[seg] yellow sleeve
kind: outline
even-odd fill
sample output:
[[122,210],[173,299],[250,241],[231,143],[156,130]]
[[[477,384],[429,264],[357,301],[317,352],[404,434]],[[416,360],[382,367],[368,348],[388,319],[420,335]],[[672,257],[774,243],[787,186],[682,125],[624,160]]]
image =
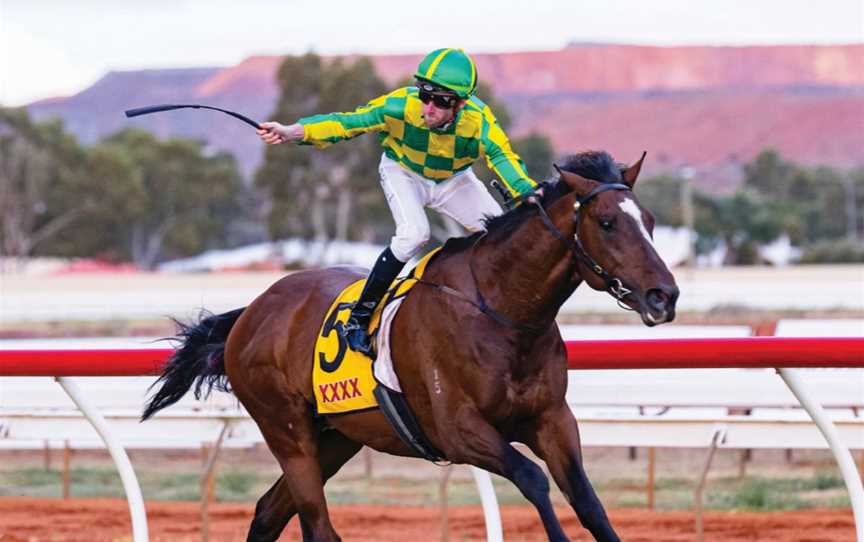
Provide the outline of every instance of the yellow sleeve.
[[512,149],[509,140],[487,105],[483,113],[484,122],[481,132],[480,143],[489,167],[499,176],[514,197],[531,191],[537,186],[537,182],[530,178],[522,160]]
[[386,101],[389,95],[384,95],[373,100],[352,112],[322,114],[302,118],[296,121],[304,127],[304,137],[300,144],[312,144],[319,148],[323,148],[339,141],[353,138],[364,133],[381,130],[385,125],[383,114]]

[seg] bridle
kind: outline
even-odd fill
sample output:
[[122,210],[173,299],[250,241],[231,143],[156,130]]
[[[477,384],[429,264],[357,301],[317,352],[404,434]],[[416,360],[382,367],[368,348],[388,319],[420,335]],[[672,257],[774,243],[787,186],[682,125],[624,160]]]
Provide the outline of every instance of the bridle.
[[578,234],[583,208],[598,195],[609,190],[619,190],[630,191],[631,187],[622,183],[610,183],[597,185],[588,194],[581,198],[577,196],[574,205],[574,234],[572,240],[565,237],[552,222],[547,212],[536,198],[530,201],[537,209],[544,224],[551,233],[568,247],[575,259],[583,263],[595,274],[603,280],[605,285],[604,290],[615,298],[619,306],[626,310],[635,310],[625,304],[624,299],[633,292],[624,286],[622,281],[608,272],[594,259],[588,253],[585,249]]
[[[624,299],[633,292],[624,286],[622,281],[608,272],[587,253],[578,235],[579,226],[582,216],[582,209],[598,195],[609,190],[632,190],[628,185],[620,183],[599,184],[582,198],[577,196],[574,205],[574,234],[572,239],[567,238],[554,224],[543,206],[536,197],[525,200],[536,208],[545,227],[569,249],[574,259],[580,261],[605,282],[604,290],[615,298],[620,307],[626,310],[635,310],[625,304]],[[475,288],[477,300],[472,299],[460,291],[450,287],[421,279],[416,279],[418,283],[434,287],[447,294],[460,298],[501,324],[534,335],[540,335],[546,328],[522,323],[511,320],[490,306],[486,301],[479,286],[473,264],[473,254],[476,247],[486,234],[484,231],[473,243],[468,259],[468,266]]]

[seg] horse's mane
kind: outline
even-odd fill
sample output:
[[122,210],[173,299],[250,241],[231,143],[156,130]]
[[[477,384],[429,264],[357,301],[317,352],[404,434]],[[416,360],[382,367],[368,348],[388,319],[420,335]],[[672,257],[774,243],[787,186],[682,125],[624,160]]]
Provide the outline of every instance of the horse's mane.
[[[563,170],[578,174],[583,177],[605,183],[612,183],[621,182],[621,172],[623,165],[615,162],[611,156],[605,151],[587,151],[581,153],[565,156],[557,167]],[[487,237],[491,239],[499,239],[509,237],[527,218],[536,214],[530,206],[522,204],[500,215],[483,219]],[[544,208],[570,192],[570,186],[556,178],[543,181],[544,191],[541,202]],[[482,232],[478,232],[466,237],[451,238],[447,241],[442,252],[447,253],[456,253],[471,247]]]
[[560,166],[561,169],[575,173],[583,177],[604,183],[618,183],[622,182],[622,170],[626,169],[626,165],[615,162],[611,156],[605,151],[587,151],[581,153],[564,157]]

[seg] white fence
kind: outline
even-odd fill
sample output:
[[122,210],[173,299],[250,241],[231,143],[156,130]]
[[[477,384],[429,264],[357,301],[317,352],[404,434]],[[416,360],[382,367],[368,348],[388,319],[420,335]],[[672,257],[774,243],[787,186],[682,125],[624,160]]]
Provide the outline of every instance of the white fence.
[[[795,431],[804,436],[794,437],[800,447],[823,448],[825,443],[788,388],[768,369],[696,369],[682,370],[570,371],[567,399],[580,422],[585,446],[686,446],[695,441],[688,434],[709,432],[716,423],[729,423],[730,429],[727,445],[754,448],[773,446],[778,441],[771,431]],[[234,420],[225,446],[250,446],[263,438],[232,395],[216,392],[207,401],[196,401],[189,393],[177,404],[144,424],[137,423],[152,377],[81,377],[74,380],[91,403],[110,419],[120,441],[129,447],[198,447],[202,442],[213,442],[219,434],[224,419]],[[43,448],[47,439],[51,444],[69,440],[74,447],[100,447],[99,438],[61,389],[49,379],[36,377],[0,377],[0,448]],[[813,369],[801,371],[814,398],[830,411],[853,449],[864,449],[864,433],[855,428],[864,415],[864,369]],[[690,326],[672,325],[654,329],[637,326],[562,326],[564,339],[723,337],[742,337],[750,334],[748,326]],[[108,339],[1,340],[0,349],[33,348],[80,348],[145,347],[164,348],[165,344],[141,338]],[[782,321],[778,326],[778,334],[864,336],[864,320],[840,321]],[[736,418],[728,416],[728,408],[753,408],[750,416]]]
[[[798,372],[798,376],[807,375],[808,391],[815,393],[826,406],[837,408],[832,427],[814,404],[809,406],[823,434],[799,411],[794,410],[799,401],[764,370],[585,371],[571,372],[568,400],[580,420],[583,446],[707,447],[746,448],[825,448],[825,434],[832,442],[853,499],[859,538],[863,538],[857,496],[863,494],[847,450],[864,448],[864,422],[858,412],[864,408],[864,369],[824,369]],[[231,396],[217,393],[205,403],[188,397],[146,424],[137,423],[146,388],[154,378],[79,378],[76,386],[62,378],[61,384],[79,404],[85,398],[109,420],[114,440],[127,447],[189,447],[226,438],[225,445],[246,446],[263,441],[256,427]],[[44,447],[46,440],[72,441],[74,446],[92,446],[99,437],[77,412],[73,404],[42,378],[0,378],[0,447]],[[635,339],[645,335],[645,328],[625,326],[563,327],[565,339],[610,337]],[[735,327],[716,328],[669,326],[651,334],[652,338],[693,336],[732,337],[749,334],[749,328]],[[489,479],[475,470],[491,540],[501,540],[500,519]],[[146,539],[146,522],[136,482],[132,491],[127,486],[136,540]],[[826,323],[823,328],[832,335],[863,336],[864,321]],[[67,341],[0,341],[0,348],[64,348],[72,345]],[[756,407],[754,416],[731,416],[722,411],[729,407]],[[789,321],[777,328],[786,335],[803,326],[809,333],[815,326]],[[140,339],[123,345],[114,340],[98,341],[103,347],[142,346]],[[800,385],[800,378],[782,374],[792,390]],[[106,424],[98,418],[94,423],[104,439]],[[125,487],[132,468],[121,468]],[[119,465],[129,459],[111,449]],[[846,449],[845,457],[837,453],[838,446]],[[96,347],[91,340],[86,348]]]

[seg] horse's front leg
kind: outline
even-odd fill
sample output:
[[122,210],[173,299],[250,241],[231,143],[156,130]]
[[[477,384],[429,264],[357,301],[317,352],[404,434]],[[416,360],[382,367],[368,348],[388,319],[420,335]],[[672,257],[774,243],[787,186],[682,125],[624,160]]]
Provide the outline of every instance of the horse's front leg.
[[568,500],[583,526],[590,531],[597,541],[620,541],[609,521],[606,513],[583,468],[579,432],[576,420],[568,407],[565,404],[558,408],[547,411],[537,420],[536,425],[526,443],[546,464],[555,481]]
[[549,482],[541,468],[516,450],[509,442],[474,409],[464,405],[457,412],[452,423],[456,430],[451,432],[447,444],[443,449],[448,458],[457,463],[467,463],[504,477],[514,483],[520,491],[536,508],[544,525],[548,539],[554,542],[565,542],[569,540],[556,517],[549,495]]

